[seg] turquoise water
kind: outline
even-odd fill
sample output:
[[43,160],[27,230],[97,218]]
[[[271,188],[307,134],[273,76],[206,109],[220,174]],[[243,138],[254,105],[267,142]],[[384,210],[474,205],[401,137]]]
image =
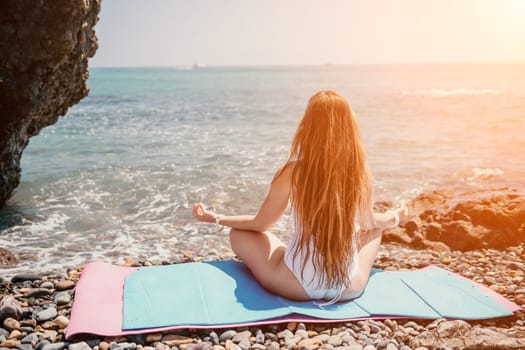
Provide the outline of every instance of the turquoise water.
[[[310,95],[320,89],[335,89],[348,99],[357,116],[374,176],[376,200],[399,201],[436,188],[470,189],[506,186],[523,190],[525,186],[525,64],[466,64],[462,65],[431,65],[203,68],[194,70],[171,68],[97,68],[90,71],[90,95],[68,111],[67,115],[32,139],[22,158],[22,182],[15,195],[0,212],[0,245],[13,251],[23,260],[20,269],[29,267],[41,271],[72,266],[96,259],[118,262],[129,256],[137,259],[170,260],[186,251],[212,258],[230,252],[224,235],[214,233],[211,226],[195,223],[191,218],[191,204],[200,200],[223,214],[254,213],[263,199],[274,172],[285,159],[291,138]],[[287,239],[289,222],[285,216],[275,229],[282,238]]]

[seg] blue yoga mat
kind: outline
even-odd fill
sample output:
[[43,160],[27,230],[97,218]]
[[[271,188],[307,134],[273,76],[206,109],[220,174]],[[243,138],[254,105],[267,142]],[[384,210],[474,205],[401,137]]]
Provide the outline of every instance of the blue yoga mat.
[[276,318],[292,314],[298,314],[317,319],[339,320],[356,319],[380,316],[426,318],[439,318],[484,319],[513,315],[510,311],[468,281],[437,267],[409,272],[389,272],[373,270],[363,295],[356,299],[320,308],[311,301],[303,302],[291,301],[267,292],[255,280],[244,264],[236,261],[213,261],[141,268],[125,278],[123,299],[123,330],[129,330],[171,326],[243,324]]

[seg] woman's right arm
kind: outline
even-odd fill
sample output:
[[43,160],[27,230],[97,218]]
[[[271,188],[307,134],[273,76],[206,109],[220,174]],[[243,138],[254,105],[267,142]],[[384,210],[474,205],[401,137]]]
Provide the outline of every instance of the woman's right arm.
[[235,215],[229,216],[219,215],[205,209],[202,204],[195,204],[193,210],[193,215],[197,220],[210,223],[216,223],[237,229],[261,232],[264,232],[277,222],[287,207],[290,193],[292,172],[292,166],[286,165],[278,171],[272,181],[269,191],[266,197],[256,215]]

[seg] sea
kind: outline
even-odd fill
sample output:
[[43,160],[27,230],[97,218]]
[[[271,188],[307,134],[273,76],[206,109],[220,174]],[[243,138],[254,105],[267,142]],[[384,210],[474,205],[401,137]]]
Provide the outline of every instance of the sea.
[[[17,267],[0,271],[5,276],[24,271],[40,272],[63,271],[93,261],[117,262],[147,260],[158,263],[186,257],[212,260],[232,256],[226,231],[217,231],[214,225],[198,223],[191,216],[192,204],[199,202],[221,214],[255,214],[262,203],[274,173],[287,158],[290,142],[310,96],[318,90],[335,90],[347,98],[356,115],[374,179],[375,200],[396,204],[426,192],[443,189],[464,192],[497,188],[525,190],[525,63],[472,63],[468,64],[345,65],[247,67],[205,67],[90,68],[90,93],[55,124],[44,129],[31,140],[23,155],[21,182],[14,195],[0,211],[0,245],[16,254],[21,262]],[[289,210],[272,230],[284,240],[290,238]]]

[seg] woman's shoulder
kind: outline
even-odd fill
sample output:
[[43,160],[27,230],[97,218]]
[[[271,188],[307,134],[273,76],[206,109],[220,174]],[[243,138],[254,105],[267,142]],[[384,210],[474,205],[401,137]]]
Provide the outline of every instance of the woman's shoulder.
[[276,171],[276,172],[272,181],[272,182],[276,180],[281,178],[290,180],[292,176],[295,165],[295,161],[289,161],[285,163]]

